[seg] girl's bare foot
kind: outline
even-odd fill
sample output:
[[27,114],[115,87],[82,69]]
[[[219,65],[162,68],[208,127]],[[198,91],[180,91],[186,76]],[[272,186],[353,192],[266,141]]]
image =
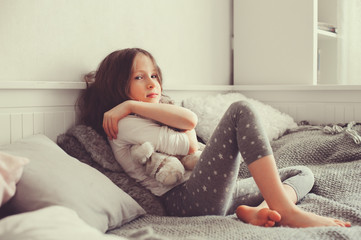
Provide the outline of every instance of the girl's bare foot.
[[296,227],[300,228],[305,227],[337,226],[344,227],[351,227],[351,223],[340,220],[327,217],[320,216],[313,213],[307,212],[302,210],[297,207],[291,211],[279,213],[266,207],[252,207],[241,205],[236,210],[236,214],[239,219],[247,223],[258,226],[273,227],[276,223],[281,226]]
[[296,227],[315,227],[328,226],[332,226],[351,227],[351,223],[340,220],[327,217],[320,216],[313,213],[307,212],[304,211],[298,208],[294,208],[291,212],[285,213],[281,212],[280,214],[282,215],[282,219],[279,223],[283,226]]
[[273,227],[276,223],[281,221],[281,215],[276,211],[268,209],[270,208],[255,207],[251,207],[244,205],[240,205],[236,210],[236,214],[238,218],[244,222],[249,223],[253,225],[260,226],[269,227]]

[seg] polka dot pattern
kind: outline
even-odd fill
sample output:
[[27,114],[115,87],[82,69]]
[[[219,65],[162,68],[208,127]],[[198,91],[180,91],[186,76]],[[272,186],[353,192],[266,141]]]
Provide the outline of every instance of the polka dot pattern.
[[240,164],[242,159],[248,164],[262,157],[273,154],[267,137],[252,107],[246,102],[241,101],[232,104],[224,115],[212,136],[208,142],[201,156],[201,160],[196,165],[189,180],[182,184],[177,186],[163,196],[165,206],[169,215],[178,216],[221,215],[226,215],[237,205],[244,203],[248,205],[258,203],[262,200],[262,196],[252,178],[239,181],[237,179]]

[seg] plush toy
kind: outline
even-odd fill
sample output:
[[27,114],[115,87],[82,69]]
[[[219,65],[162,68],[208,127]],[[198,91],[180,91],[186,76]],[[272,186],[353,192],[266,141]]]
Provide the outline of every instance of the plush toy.
[[[155,151],[154,147],[148,142],[146,142],[140,145],[133,145],[130,150],[131,150],[131,154],[132,160],[137,161],[143,165],[145,165],[146,171],[147,174],[165,185],[170,185],[174,184],[183,178],[186,170],[192,170],[197,163],[203,149],[204,149],[205,145],[199,142],[199,150],[192,154],[183,156],[173,156]],[[160,103],[165,104],[174,104],[175,102],[168,96],[162,94],[160,101]]]
[[196,151],[195,153],[183,156],[174,156],[158,152],[155,151],[153,146],[148,142],[146,142],[140,145],[133,145],[130,150],[132,159],[140,163],[145,166],[146,172],[149,176],[153,177],[158,181],[165,185],[170,185],[174,184],[183,178],[185,170],[192,170],[198,161],[199,158],[204,147],[205,144],[199,143],[200,150]]

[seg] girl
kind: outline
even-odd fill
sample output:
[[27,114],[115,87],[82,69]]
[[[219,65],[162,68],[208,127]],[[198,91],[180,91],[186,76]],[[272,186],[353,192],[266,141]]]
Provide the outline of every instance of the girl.
[[[326,226],[350,226],[350,223],[305,212],[294,204],[302,198],[311,190],[314,182],[312,171],[305,167],[295,167],[282,169],[278,172],[269,142],[256,113],[248,102],[237,102],[232,104],[224,115],[217,128],[208,142],[195,168],[180,182],[172,186],[165,186],[145,174],[144,166],[130,159],[129,147],[134,144],[141,144],[146,141],[150,142],[156,150],[170,154],[186,155],[195,152],[198,147],[195,129],[198,117],[192,112],[179,106],[159,103],[162,95],[162,76],[161,71],[152,55],[143,49],[133,48],[113,52],[103,60],[95,74],[87,75],[95,79],[82,94],[78,101],[82,122],[93,127],[99,133],[108,138],[116,159],[125,171],[153,193],[163,199],[166,210],[172,216],[224,215],[236,213],[242,221],[256,225],[270,227],[276,224],[284,226],[297,227]],[[238,180],[237,177],[241,159],[245,161],[253,178]]]

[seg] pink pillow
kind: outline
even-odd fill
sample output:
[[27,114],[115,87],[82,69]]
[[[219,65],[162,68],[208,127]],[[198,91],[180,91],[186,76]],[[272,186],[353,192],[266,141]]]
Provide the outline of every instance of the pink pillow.
[[16,188],[16,184],[20,179],[23,172],[23,166],[29,162],[28,158],[19,157],[4,153],[0,151],[0,206],[9,200],[15,193]]

